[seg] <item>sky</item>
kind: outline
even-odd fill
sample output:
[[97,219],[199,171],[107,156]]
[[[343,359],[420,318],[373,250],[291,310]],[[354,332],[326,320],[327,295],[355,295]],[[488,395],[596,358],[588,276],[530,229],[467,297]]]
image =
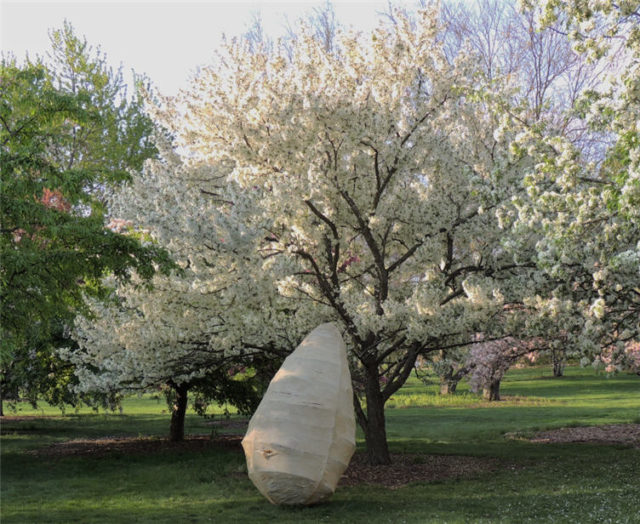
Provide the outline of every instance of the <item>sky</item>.
[[[36,55],[45,56],[50,47],[48,33],[50,29],[61,28],[65,19],[71,22],[78,36],[85,36],[91,45],[100,46],[113,68],[122,65],[126,81],[131,70],[147,74],[162,94],[173,95],[182,87],[186,87],[190,75],[200,66],[210,62],[215,49],[222,42],[222,35],[233,36],[241,34],[248,29],[255,13],[260,12],[266,33],[275,37],[284,33],[287,19],[291,24],[315,7],[323,5],[325,1],[225,0],[174,1],[162,0],[107,1],[87,0],[62,1],[50,0],[0,0],[0,47],[4,53],[12,53],[21,61],[27,52],[34,59]],[[376,26],[380,12],[387,8],[387,0],[334,0],[333,5],[338,19],[343,25],[366,31]]]

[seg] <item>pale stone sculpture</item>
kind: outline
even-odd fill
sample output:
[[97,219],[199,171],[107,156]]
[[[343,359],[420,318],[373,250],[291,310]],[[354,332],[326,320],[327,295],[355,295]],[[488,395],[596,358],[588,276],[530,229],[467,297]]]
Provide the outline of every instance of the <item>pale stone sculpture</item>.
[[260,492],[274,504],[307,505],[323,501],[331,496],[355,449],[355,424],[351,382],[344,342],[335,324],[327,323],[319,326],[311,332],[285,361],[272,380],[260,404],[252,418],[242,443],[246,457],[249,476]]

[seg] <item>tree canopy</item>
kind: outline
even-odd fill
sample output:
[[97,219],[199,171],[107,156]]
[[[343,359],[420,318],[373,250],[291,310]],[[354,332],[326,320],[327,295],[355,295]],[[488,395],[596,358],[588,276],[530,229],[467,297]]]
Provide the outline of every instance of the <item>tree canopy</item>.
[[582,349],[585,363],[596,358],[604,350],[622,354],[640,335],[640,147],[638,123],[640,114],[637,92],[640,85],[640,3],[636,1],[617,4],[610,2],[550,2],[539,5],[528,4],[542,24],[558,23],[567,33],[576,50],[599,62],[608,73],[598,88],[583,90],[573,109],[588,127],[608,137],[608,145],[599,161],[593,161],[565,136],[542,129],[530,128],[518,138],[516,148],[535,159],[527,179],[528,197],[516,203],[518,219],[514,223],[515,238],[524,239],[533,231],[543,232],[535,246],[535,258],[551,284],[547,291],[530,299],[536,308],[543,309],[570,335],[566,343]]
[[243,188],[229,197],[244,228],[253,232],[253,251],[261,254],[260,271],[271,275],[279,294],[296,307],[302,303],[343,326],[351,353],[354,380],[367,401],[356,400],[356,413],[364,430],[371,462],[388,463],[383,410],[385,401],[405,383],[418,355],[447,346],[469,343],[471,335],[518,295],[517,286],[506,283],[523,268],[499,247],[502,234],[493,210],[521,188],[522,163],[510,155],[507,122],[496,112],[501,103],[470,54],[461,54],[453,64],[446,57],[440,39],[436,12],[427,10],[416,23],[399,14],[394,25],[382,25],[367,38],[345,32],[331,51],[311,34],[302,33],[290,49],[259,51],[234,41],[214,67],[205,68],[182,103],[187,109],[180,134],[184,147],[203,162],[229,164],[228,184]]
[[2,182],[0,201],[2,232],[1,307],[3,383],[38,388],[38,378],[24,376],[38,347],[45,348],[51,332],[60,333],[83,304],[83,294],[90,293],[99,296],[102,290],[101,279],[108,271],[119,279],[127,280],[133,270],[147,280],[154,274],[159,264],[167,272],[171,266],[166,251],[158,245],[112,231],[105,222],[105,191],[128,180],[132,172],[141,168],[143,160],[152,156],[155,150],[150,142],[152,123],[142,112],[141,101],[123,98],[121,79],[107,69],[101,55],[93,56],[90,49],[73,35],[68,24],[63,31],[53,33],[53,42],[60,70],[41,61],[19,64],[13,59],[3,59],[0,71],[2,90],[0,109],[0,159]]

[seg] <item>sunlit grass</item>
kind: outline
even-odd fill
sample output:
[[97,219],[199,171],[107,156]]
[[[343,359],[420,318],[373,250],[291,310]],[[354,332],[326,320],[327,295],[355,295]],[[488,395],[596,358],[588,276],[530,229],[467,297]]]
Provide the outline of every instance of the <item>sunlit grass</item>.
[[484,400],[477,395],[467,392],[455,393],[457,394],[443,395],[435,393],[413,393],[396,395],[389,400],[386,406],[389,409],[404,408],[413,408],[462,407],[468,408],[489,407],[499,408],[516,405],[523,406],[547,406],[563,402],[564,401],[541,397],[535,397],[515,396],[509,395],[503,396],[501,402],[492,402]]
[[[74,415],[109,414],[134,415],[140,414],[149,415],[168,415],[169,411],[164,395],[160,393],[147,393],[127,396],[123,399],[120,407],[112,410],[96,409],[86,405],[74,406],[67,405],[62,408],[56,406],[52,406],[45,402],[39,402],[35,408],[27,402],[5,402],[5,410],[7,415],[20,416],[43,416]],[[233,415],[236,411],[234,406],[211,404],[206,413],[213,416],[224,416],[227,412]],[[188,413],[196,414],[190,406]]]

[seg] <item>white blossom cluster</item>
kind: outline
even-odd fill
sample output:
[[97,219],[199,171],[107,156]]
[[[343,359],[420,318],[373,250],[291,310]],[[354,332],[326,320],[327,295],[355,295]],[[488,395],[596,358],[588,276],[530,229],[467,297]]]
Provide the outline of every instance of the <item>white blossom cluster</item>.
[[233,216],[239,210],[217,197],[226,174],[223,165],[210,166],[184,161],[161,136],[161,157],[147,163],[143,175],[135,178],[133,184],[111,195],[111,208],[117,227],[129,229],[132,235],[144,229],[150,241],[158,242],[169,250],[180,267],[180,273],[154,276],[151,289],[136,279],[129,285],[115,287],[113,300],[106,303],[91,301],[92,317],[77,317],[74,336],[80,347],[79,351],[64,350],[62,356],[74,362],[82,391],[109,391],[127,389],[145,389],[168,383],[188,383],[258,352],[295,345],[300,336],[296,323],[304,315],[288,313],[277,303],[272,284],[261,277],[256,264],[246,246],[252,244],[251,236],[260,233],[247,231]]

